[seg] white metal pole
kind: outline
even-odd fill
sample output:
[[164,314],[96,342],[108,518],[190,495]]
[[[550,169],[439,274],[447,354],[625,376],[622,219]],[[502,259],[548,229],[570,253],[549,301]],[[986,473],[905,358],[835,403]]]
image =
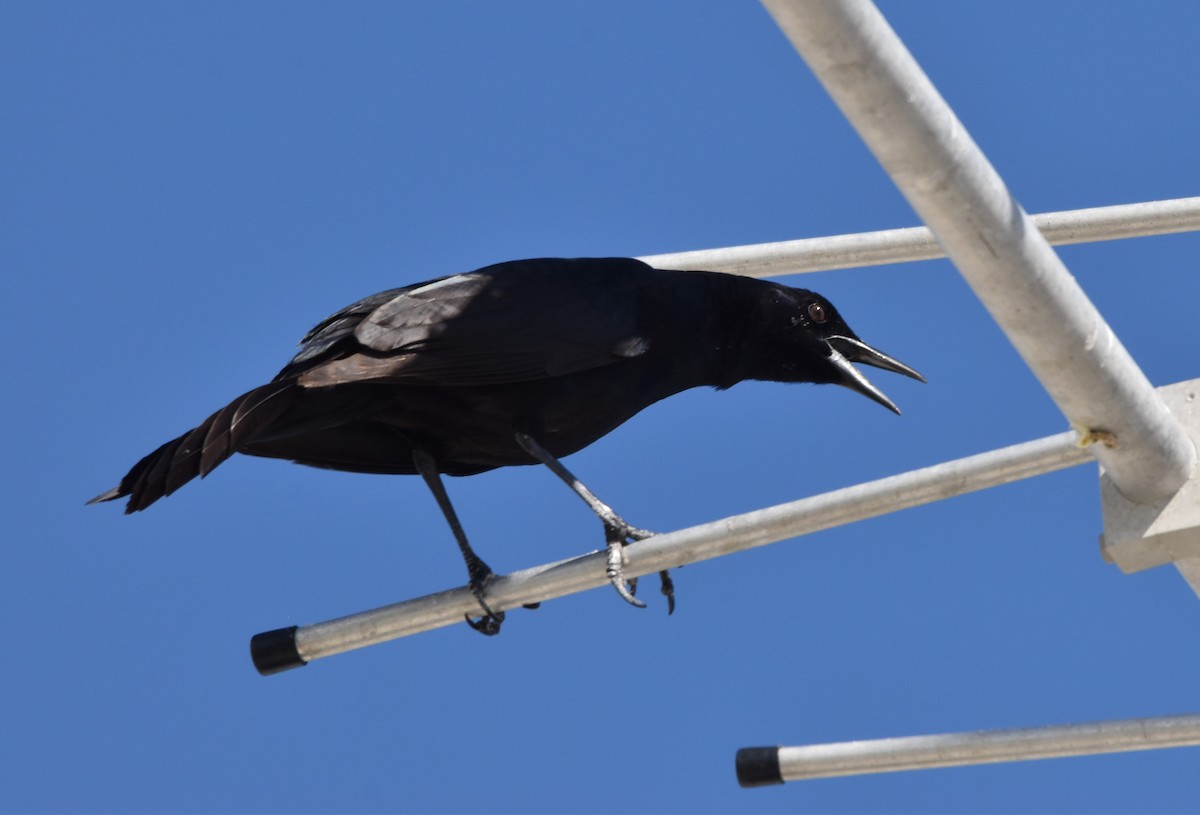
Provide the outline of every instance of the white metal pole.
[[[837,269],[942,258],[947,255],[927,226],[906,228],[644,256],[639,258],[655,268],[720,271],[755,277],[780,276]],[[1194,197],[1045,213],[1031,216],[1034,223],[1049,243],[1057,245],[1157,235],[1200,230],[1200,197]]]
[[[639,541],[626,547],[626,577],[635,577],[715,557],[1084,463],[1091,458],[1072,431],[743,514]],[[252,638],[251,655],[260,673],[269,674],[301,666],[312,660],[431,629],[461,623],[466,614],[478,614],[478,602],[465,586],[321,623],[266,632]],[[494,611],[505,610],[608,584],[605,551],[495,577],[488,585],[487,602]]]
[[1191,475],[1197,457],[1192,444],[1154,392],[1151,385],[963,127],[870,0],[763,0],[764,5],[939,242],[1053,399],[1076,428],[1109,433],[1116,446],[1096,448],[1096,453],[1122,494],[1134,501],[1150,504],[1173,495]]
[[736,774],[742,787],[762,786],[807,779],[1028,760],[1200,745],[1200,714],[1182,715],[1029,728],[942,734],[785,747],[742,748],[736,755]]

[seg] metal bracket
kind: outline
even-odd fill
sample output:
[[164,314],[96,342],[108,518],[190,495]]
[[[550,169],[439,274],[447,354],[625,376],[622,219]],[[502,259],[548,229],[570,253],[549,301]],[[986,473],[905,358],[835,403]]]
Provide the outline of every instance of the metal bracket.
[[[1104,531],[1100,539],[1101,553],[1107,562],[1115,563],[1125,574],[1173,562],[1200,596],[1200,471],[1198,466],[1174,496],[1152,504],[1138,504],[1122,495],[1102,467],[1100,481]],[[1180,423],[1194,446],[1200,449],[1200,378],[1156,389],[1169,410]]]

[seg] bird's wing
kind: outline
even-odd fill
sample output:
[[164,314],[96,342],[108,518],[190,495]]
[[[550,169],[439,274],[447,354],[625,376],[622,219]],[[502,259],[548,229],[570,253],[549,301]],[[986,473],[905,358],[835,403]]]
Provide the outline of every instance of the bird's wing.
[[649,341],[638,332],[637,288],[648,267],[625,260],[539,260],[508,263],[383,293],[346,308],[317,327],[290,367],[302,364],[301,385],[322,386],[352,382],[379,381],[457,385],[492,385],[560,376],[613,363],[646,352]]
[[315,326],[300,341],[301,350],[292,358],[284,372],[307,363],[312,364],[324,357],[347,339],[353,341],[355,328],[375,309],[412,287],[392,289],[375,294],[354,303],[331,315]]

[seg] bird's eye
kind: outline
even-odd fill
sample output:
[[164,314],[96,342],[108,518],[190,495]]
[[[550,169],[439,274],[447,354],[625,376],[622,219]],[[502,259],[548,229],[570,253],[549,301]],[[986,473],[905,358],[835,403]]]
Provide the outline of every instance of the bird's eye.
[[809,304],[807,309],[809,317],[816,323],[823,323],[826,321],[827,317],[825,310],[821,304],[816,302],[813,302]]

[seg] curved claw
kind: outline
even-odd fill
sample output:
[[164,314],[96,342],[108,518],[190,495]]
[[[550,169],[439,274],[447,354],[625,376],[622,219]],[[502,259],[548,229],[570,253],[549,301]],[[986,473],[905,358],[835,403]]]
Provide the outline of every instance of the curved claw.
[[675,609],[675,601],[674,584],[668,570],[663,570],[659,572],[661,584],[661,593],[667,598],[668,608],[668,615],[671,615]]
[[642,601],[637,599],[629,590],[621,574],[610,574],[609,577],[611,583],[618,593],[625,601],[634,606],[640,608],[645,608],[646,604]]
[[471,576],[469,587],[477,602],[483,611],[483,615],[478,620],[473,620],[468,613],[464,615],[467,624],[474,630],[486,636],[494,636],[498,634],[505,619],[505,611],[496,612],[492,610],[485,600],[485,587],[494,574],[482,561],[478,561],[478,565],[471,570]]
[[500,632],[501,626],[504,620],[504,612],[497,614],[489,613],[474,621],[469,615],[464,615],[465,622],[474,630],[486,636],[495,636]]

